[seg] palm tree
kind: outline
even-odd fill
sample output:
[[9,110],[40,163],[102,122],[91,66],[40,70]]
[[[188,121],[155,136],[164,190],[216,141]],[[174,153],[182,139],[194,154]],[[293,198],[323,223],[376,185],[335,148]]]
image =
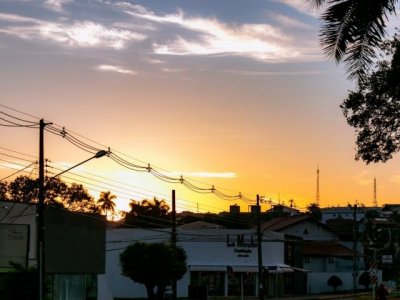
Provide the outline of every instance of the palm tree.
[[344,61],[349,77],[361,79],[371,67],[376,56],[376,49],[379,48],[386,34],[385,28],[388,20],[388,15],[395,15],[396,0],[332,0],[328,1],[324,0],[310,0],[318,7],[325,6],[326,8],[321,17],[323,22],[321,27],[320,40],[323,49],[326,54],[337,62]]
[[105,212],[106,216],[106,220],[108,217],[108,213],[110,210],[113,214],[115,210],[115,204],[114,199],[118,198],[109,191],[106,192],[101,192],[99,199],[97,201],[101,210]]

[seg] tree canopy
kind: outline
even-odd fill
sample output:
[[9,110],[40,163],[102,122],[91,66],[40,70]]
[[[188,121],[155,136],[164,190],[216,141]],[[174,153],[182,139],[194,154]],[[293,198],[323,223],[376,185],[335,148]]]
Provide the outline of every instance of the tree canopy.
[[[45,181],[45,202],[47,205],[61,207],[65,208],[72,211],[77,211],[91,213],[99,213],[99,210],[93,198],[84,186],[80,184],[73,183],[69,185],[58,178],[47,178]],[[39,184],[37,179],[32,179],[27,176],[19,176],[10,182],[2,182],[0,186],[0,194],[1,200],[7,200],[27,203],[38,202],[38,196]]]
[[[344,62],[350,78],[357,80],[357,87],[355,91],[351,91],[341,107],[349,125],[355,128],[357,135],[356,143],[357,147],[356,160],[361,159],[367,163],[385,162],[400,150],[400,107],[399,98],[400,94],[399,81],[400,61],[398,35],[394,36],[393,40],[389,40],[386,33],[386,29],[389,15],[395,15],[398,1],[394,0],[377,1],[373,0],[335,0],[331,1],[321,0],[311,0],[314,4],[325,9],[321,16],[322,22],[320,33],[320,40],[323,51],[337,62]],[[378,59],[383,56],[383,60]]]
[[363,77],[374,64],[377,52],[380,48],[380,43],[386,38],[386,30],[385,30],[389,15],[395,15],[397,0],[391,0],[378,1],[374,0],[334,0],[330,1],[322,0],[311,0],[314,4],[325,9],[321,16],[322,23],[320,33],[320,40],[323,50],[327,56],[332,58],[339,62],[344,61],[348,72],[351,78],[358,78]]
[[131,226],[143,227],[147,228],[152,227],[165,227],[171,225],[169,212],[170,208],[165,200],[159,200],[154,196],[153,200],[149,200],[145,199],[140,202],[135,200],[131,200],[130,205],[131,211],[126,214],[125,219],[125,223]]
[[108,216],[108,212],[114,213],[116,204],[114,202],[117,197],[114,195],[109,191],[105,192],[101,192],[99,199],[98,198],[97,202],[101,210],[105,212],[106,216],[106,219]]
[[185,274],[187,269],[186,260],[186,254],[183,249],[170,244],[162,243],[150,243],[136,242],[125,249],[120,255],[120,260],[122,275],[126,276],[134,281],[145,285],[149,299],[163,299],[166,286],[179,279]]
[[351,91],[341,106],[348,123],[350,126],[354,127],[357,133],[357,150],[356,159],[361,159],[368,163],[373,162],[384,162],[391,158],[394,153],[400,151],[400,42],[397,35],[392,40],[384,42],[381,49],[385,50],[386,58],[377,62],[377,69],[364,77],[360,82],[356,91]]

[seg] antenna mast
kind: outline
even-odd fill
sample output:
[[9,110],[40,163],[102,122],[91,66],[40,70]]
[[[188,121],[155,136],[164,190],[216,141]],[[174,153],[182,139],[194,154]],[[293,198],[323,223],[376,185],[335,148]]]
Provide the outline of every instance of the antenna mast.
[[317,166],[317,184],[316,199],[316,203],[319,207],[320,203],[320,196],[319,181],[319,166]]
[[373,201],[373,205],[374,207],[378,207],[377,198],[377,193],[376,182],[376,178],[374,178],[374,188]]

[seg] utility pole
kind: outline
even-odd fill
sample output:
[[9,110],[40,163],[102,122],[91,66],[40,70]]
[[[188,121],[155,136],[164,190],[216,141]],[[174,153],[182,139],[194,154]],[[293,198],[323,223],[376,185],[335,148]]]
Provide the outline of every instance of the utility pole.
[[38,283],[38,292],[39,300],[44,300],[45,273],[45,243],[44,232],[45,228],[44,219],[44,196],[45,198],[44,185],[44,129],[46,125],[43,119],[41,119],[39,125],[39,189],[37,211],[37,266],[39,279]]
[[356,291],[357,287],[358,267],[358,263],[357,246],[358,237],[357,230],[357,204],[354,204],[353,207],[353,268],[352,272],[353,278],[353,295]]
[[[173,246],[176,247],[177,242],[176,223],[176,201],[175,190],[172,190],[172,212],[171,216],[172,220],[172,230],[171,241]],[[173,299],[177,299],[177,282],[175,279],[172,283],[172,295]]]
[[264,288],[263,283],[264,285],[263,273],[262,252],[262,245],[261,224],[261,212],[260,201],[260,197],[261,196],[257,195],[257,240],[258,260],[258,281],[259,287],[258,292],[259,298],[260,300],[264,300]]

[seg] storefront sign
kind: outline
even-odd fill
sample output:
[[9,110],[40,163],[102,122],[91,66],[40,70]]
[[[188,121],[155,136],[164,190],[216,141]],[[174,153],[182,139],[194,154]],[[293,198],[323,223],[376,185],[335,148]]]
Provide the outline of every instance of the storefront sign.
[[257,243],[253,240],[253,236],[251,234],[250,238],[251,239],[247,241],[244,239],[244,235],[237,235],[236,240],[235,240],[228,235],[227,236],[227,241],[226,243],[227,247],[231,247],[234,248],[234,252],[236,253],[238,257],[249,257],[250,253],[254,252],[253,251],[253,250],[249,248],[255,248],[257,247]]

